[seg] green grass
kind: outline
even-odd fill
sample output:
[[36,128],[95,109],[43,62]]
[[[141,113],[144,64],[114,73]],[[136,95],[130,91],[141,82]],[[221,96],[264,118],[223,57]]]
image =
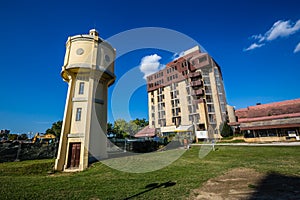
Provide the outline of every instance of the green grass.
[[[198,188],[206,181],[211,178],[224,173],[232,168],[241,167],[253,168],[261,172],[273,172],[287,175],[300,176],[300,147],[247,147],[219,146],[217,151],[211,152],[202,159],[198,158],[199,147],[194,147],[189,150],[179,159],[170,165],[158,171],[146,173],[139,173],[135,174],[118,171],[110,168],[101,163],[95,163],[89,169],[79,173],[57,173],[50,175],[46,172],[51,171],[53,166],[54,160],[41,160],[5,163],[0,163],[0,183],[2,186],[0,193],[0,199],[124,199],[132,196],[136,196],[132,199],[183,199],[189,196],[191,190]],[[170,181],[174,183],[168,187],[162,184]],[[152,190],[145,186],[150,185],[158,186]]]

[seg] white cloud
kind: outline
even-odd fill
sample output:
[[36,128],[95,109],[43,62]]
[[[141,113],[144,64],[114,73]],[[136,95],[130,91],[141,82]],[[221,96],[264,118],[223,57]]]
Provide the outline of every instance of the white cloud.
[[264,44],[260,44],[255,43],[251,44],[248,48],[244,49],[244,51],[247,51],[262,47],[263,45],[264,47]]
[[258,35],[252,35],[251,38],[255,40],[259,40],[259,41],[263,39],[264,37],[260,34]]
[[280,37],[287,37],[295,33],[299,30],[300,30],[300,20],[298,20],[294,25],[290,20],[286,21],[278,20],[280,21],[275,22],[273,26],[272,26],[270,30],[265,33],[264,38],[269,41],[274,40]]
[[295,46],[294,53],[296,53],[300,51],[300,41],[296,47]]
[[[247,51],[255,49],[260,47],[264,45],[263,41],[264,42],[269,42],[278,38],[283,37],[288,37],[294,34],[300,30],[300,19],[295,23],[294,23],[290,20],[285,21],[281,20],[279,20],[273,24],[273,26],[265,33],[264,34],[252,35],[250,38],[257,41],[244,50],[245,51]],[[294,51],[295,52],[300,51],[298,50],[297,49],[298,45]]]
[[161,58],[162,57],[156,54],[152,54],[154,55],[149,55],[142,58],[141,60],[140,67],[139,67],[141,72],[144,73],[144,77],[142,78],[146,79],[147,76],[156,72],[164,68],[164,64],[163,66],[159,61]]

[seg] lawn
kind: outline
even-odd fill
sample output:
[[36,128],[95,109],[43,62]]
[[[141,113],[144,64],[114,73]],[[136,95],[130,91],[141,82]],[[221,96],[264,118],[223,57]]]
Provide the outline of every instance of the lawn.
[[0,182],[1,186],[0,195],[0,199],[127,199],[183,199],[189,196],[191,190],[198,188],[209,179],[217,176],[223,174],[230,169],[238,167],[243,167],[252,168],[260,172],[270,172],[285,175],[300,177],[300,147],[249,147],[227,146],[219,146],[216,151],[212,151],[205,157],[201,159],[198,157],[200,147],[194,147],[187,151],[176,161],[170,165],[160,170],[147,173],[128,173],[119,171],[112,169],[101,163],[94,163],[89,169],[79,173],[61,173],[49,174],[54,164],[54,160],[41,160],[4,163],[0,163]]

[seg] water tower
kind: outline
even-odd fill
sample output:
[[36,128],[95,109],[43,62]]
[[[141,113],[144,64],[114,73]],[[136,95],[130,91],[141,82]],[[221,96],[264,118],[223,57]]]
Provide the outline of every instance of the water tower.
[[62,79],[68,83],[68,89],[66,101],[62,128],[57,158],[55,162],[55,170],[62,171],[81,171],[88,167],[88,164],[97,160],[107,158],[107,153],[106,149],[107,143],[106,131],[107,121],[107,108],[108,88],[115,80],[114,70],[115,50],[112,46],[99,37],[98,33],[94,28],[87,34],[77,35],[68,38],[66,45],[66,52],[64,62],[61,73]]

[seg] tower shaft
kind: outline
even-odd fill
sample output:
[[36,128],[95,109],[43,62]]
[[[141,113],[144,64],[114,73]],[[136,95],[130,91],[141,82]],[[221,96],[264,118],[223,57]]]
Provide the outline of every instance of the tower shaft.
[[106,148],[107,98],[107,93],[108,87],[112,84],[115,79],[114,70],[114,66],[115,50],[107,43],[100,38],[95,30],[91,30],[89,35],[81,35],[69,37],[66,46],[66,53],[64,63],[61,74],[62,78],[68,83],[68,90],[59,147],[58,154],[55,164],[55,169],[61,171],[81,171],[88,167],[88,164],[96,160],[102,159],[107,157]]

